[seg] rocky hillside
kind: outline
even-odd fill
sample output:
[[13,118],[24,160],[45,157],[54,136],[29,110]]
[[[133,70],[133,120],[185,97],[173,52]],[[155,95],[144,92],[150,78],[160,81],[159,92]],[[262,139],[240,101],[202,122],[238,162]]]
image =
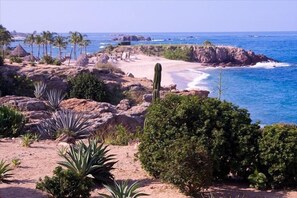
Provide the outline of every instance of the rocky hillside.
[[249,66],[254,65],[259,62],[277,61],[264,55],[260,54],[256,54],[252,51],[236,47],[226,46],[219,46],[209,45],[205,46],[195,45],[141,45],[137,46],[120,46],[115,48],[112,52],[118,52],[131,51],[137,53],[142,53],[147,55],[164,56],[165,58],[182,60],[201,63],[206,66]]

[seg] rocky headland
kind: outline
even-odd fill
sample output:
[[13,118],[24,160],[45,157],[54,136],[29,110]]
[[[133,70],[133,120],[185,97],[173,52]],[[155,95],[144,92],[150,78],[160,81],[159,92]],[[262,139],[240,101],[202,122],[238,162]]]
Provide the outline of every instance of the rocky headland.
[[206,46],[196,45],[138,45],[134,46],[120,46],[113,49],[113,52],[127,52],[142,53],[146,55],[153,56],[159,56],[171,59],[180,60],[185,60],[191,62],[195,62],[200,63],[204,66],[251,66],[256,64],[260,62],[267,62],[272,61],[277,62],[277,61],[262,54],[256,54],[255,52],[236,47],[228,46],[218,46],[210,45]]
[[118,36],[114,38],[113,37],[113,41],[121,41],[119,42],[126,41],[150,41],[152,40],[151,37],[146,37],[139,35],[120,35]]
[[[91,73],[99,79],[103,80],[109,90],[116,90],[137,95],[139,99],[135,102],[128,98],[124,97],[113,104],[102,102],[97,102],[92,100],[72,98],[66,99],[61,103],[61,109],[66,109],[82,113],[89,121],[91,125],[90,132],[102,131],[110,127],[114,127],[121,124],[127,128],[130,132],[135,132],[138,127],[143,127],[143,124],[146,111],[152,100],[152,81],[145,78],[136,78],[132,75],[128,75],[121,72],[117,73],[112,72],[106,69],[97,68],[93,66],[84,67],[76,66],[59,66],[47,65],[40,66],[6,65],[0,67],[0,73],[3,78],[11,78],[15,76],[25,76],[35,82],[41,81],[47,84],[47,90],[60,89],[66,91],[69,85],[68,80],[82,73]],[[27,120],[25,127],[25,131],[37,132],[37,126],[45,119],[50,119],[53,113],[45,99],[39,99],[31,97],[9,95],[0,97],[0,105],[6,105],[11,106],[22,112],[25,116]],[[161,88],[161,96],[171,93],[187,95],[197,95],[207,97],[210,92],[201,90],[182,91],[176,90],[176,85]]]

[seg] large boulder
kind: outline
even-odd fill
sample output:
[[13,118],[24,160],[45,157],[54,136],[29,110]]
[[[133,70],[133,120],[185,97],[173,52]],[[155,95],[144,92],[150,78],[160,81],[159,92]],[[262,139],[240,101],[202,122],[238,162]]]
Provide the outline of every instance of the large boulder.
[[75,64],[77,66],[86,66],[90,63],[89,62],[88,58],[86,54],[81,54],[78,58]]

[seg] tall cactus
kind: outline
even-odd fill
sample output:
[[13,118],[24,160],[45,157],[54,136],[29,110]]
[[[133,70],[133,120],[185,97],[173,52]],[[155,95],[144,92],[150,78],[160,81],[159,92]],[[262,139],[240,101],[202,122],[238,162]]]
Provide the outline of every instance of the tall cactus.
[[160,99],[160,95],[161,79],[161,75],[162,67],[160,63],[157,63],[155,66],[154,71],[155,71],[154,75],[153,88],[153,96],[152,101],[155,102],[159,97]]

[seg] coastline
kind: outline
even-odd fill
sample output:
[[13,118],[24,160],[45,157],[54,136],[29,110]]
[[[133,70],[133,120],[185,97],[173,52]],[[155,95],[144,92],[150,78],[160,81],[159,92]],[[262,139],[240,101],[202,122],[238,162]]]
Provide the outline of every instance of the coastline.
[[186,75],[181,75],[181,73],[185,74],[191,70],[199,69],[200,70],[206,69],[199,63],[195,63],[177,60],[170,60],[162,57],[152,56],[148,56],[140,54],[136,54],[134,59],[130,61],[125,61],[121,60],[116,63],[116,66],[123,70],[126,73],[131,73],[134,77],[141,78],[146,78],[153,81],[154,75],[154,67],[156,63],[160,63],[162,66],[162,75],[161,86],[168,86],[176,83],[178,89],[186,89],[184,88],[186,81],[191,82],[198,76],[192,75],[184,76]]

